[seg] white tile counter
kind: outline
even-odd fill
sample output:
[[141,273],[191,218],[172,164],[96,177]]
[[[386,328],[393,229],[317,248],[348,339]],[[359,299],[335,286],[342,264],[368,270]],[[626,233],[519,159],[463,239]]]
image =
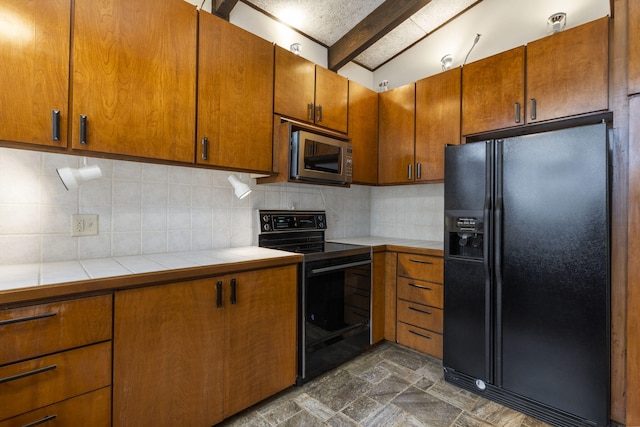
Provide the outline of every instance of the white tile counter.
[[368,236],[356,237],[333,239],[329,240],[340,243],[362,245],[374,247],[383,246],[387,247],[392,250],[398,250],[398,248],[406,248],[409,250],[414,249],[419,250],[438,251],[442,252],[444,249],[444,245],[442,241],[423,240],[419,240],[389,237]]
[[[301,262],[301,256],[287,252],[252,246],[179,253],[168,253],[56,262],[36,264],[8,265],[0,266],[0,303],[19,300],[9,294],[60,285],[56,288],[60,294],[65,294],[64,285],[82,284],[82,288],[76,291],[69,287],[69,293],[90,291],[93,283],[97,289],[117,288],[116,282],[110,279],[127,278],[128,282],[143,284],[145,280],[136,276],[146,277],[150,281],[162,281],[162,273],[170,273],[178,279],[188,279],[191,271],[195,278],[208,274],[225,274],[224,268],[228,265],[230,269],[239,270],[271,260],[278,264]],[[44,296],[54,296],[55,292],[49,292]],[[176,271],[182,272],[176,275]],[[136,277],[135,281],[130,279]]]

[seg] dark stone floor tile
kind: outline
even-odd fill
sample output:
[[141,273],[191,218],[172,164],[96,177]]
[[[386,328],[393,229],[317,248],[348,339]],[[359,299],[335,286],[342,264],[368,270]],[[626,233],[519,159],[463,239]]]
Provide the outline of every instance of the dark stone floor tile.
[[345,408],[342,412],[351,419],[356,422],[360,422],[369,416],[381,407],[382,405],[374,400],[367,396],[362,396],[357,400],[350,405]]
[[336,412],[340,411],[347,406],[368,392],[374,385],[352,374],[346,370],[336,370],[333,375],[325,377],[318,383],[318,387],[307,390],[308,395],[316,399]]
[[399,394],[407,389],[411,384],[405,380],[394,376],[390,376],[372,388],[366,395],[380,403],[385,404],[389,402]]
[[323,421],[306,411],[301,411],[292,417],[281,423],[276,426],[278,427],[323,427],[326,425]]
[[425,357],[414,351],[398,346],[392,347],[386,349],[381,352],[382,357],[395,363],[415,371],[425,366]]
[[409,414],[413,415],[421,422],[426,425],[433,427],[449,427],[461,413],[462,410],[439,399],[412,386],[390,402],[399,407]]
[[334,427],[358,427],[359,425],[354,421],[342,413],[337,413],[334,417],[330,418],[327,422],[328,425]]

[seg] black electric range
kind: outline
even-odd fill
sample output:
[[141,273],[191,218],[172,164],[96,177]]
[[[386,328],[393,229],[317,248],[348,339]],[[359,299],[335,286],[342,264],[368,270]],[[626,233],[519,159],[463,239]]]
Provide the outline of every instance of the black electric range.
[[299,310],[299,355],[298,384],[302,383],[331,369],[362,353],[371,343],[370,329],[372,260],[371,248],[367,246],[326,242],[327,217],[325,211],[309,211],[259,210],[260,222],[259,246],[303,254],[303,262],[300,269],[298,290]]

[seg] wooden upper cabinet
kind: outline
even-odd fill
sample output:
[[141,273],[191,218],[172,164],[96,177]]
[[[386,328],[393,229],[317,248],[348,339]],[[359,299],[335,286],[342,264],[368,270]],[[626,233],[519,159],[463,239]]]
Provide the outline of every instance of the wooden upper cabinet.
[[343,133],[347,131],[348,80],[334,72],[325,69],[302,57],[296,55],[276,45],[275,62],[275,88],[274,111],[284,116],[329,128]]
[[608,109],[608,38],[609,18],[605,17],[586,24],[563,31],[530,43],[526,47],[527,70],[526,74],[527,112],[526,121],[530,123]]
[[415,102],[415,83],[411,83],[379,94],[379,125],[378,180],[379,184],[409,183],[414,181],[414,160]]
[[461,116],[461,68],[457,68],[420,80],[416,84],[416,139],[415,143],[416,157],[416,181],[435,181],[444,180],[444,147],[448,144],[459,144],[461,136],[460,130]]
[[315,90],[315,123],[321,126],[329,128],[347,134],[348,85],[348,79],[334,72],[316,65],[315,70],[316,75]]
[[198,74],[197,163],[261,172],[272,172],[273,83],[274,63],[273,44],[206,12],[199,11],[199,35]]
[[313,105],[315,101],[315,64],[276,45],[275,50],[275,88],[274,111],[285,116],[313,123],[314,116]]
[[[2,0],[2,27],[9,26],[9,33],[4,33],[0,38],[0,128],[0,140],[64,147],[67,145],[69,59],[70,21],[70,0],[48,0],[44,2],[27,2],[23,0]],[[54,131],[54,122],[58,127]]]
[[75,0],[72,63],[72,148],[77,149],[193,163],[195,157],[197,13],[196,7],[181,0],[166,0],[159,2],[152,0],[106,0],[97,2],[93,0]]
[[525,48],[522,46],[463,66],[462,77],[462,134],[466,135],[510,127],[524,124],[524,72]]
[[353,182],[360,184],[377,184],[378,144],[378,93],[350,80],[349,87],[348,125],[349,136],[353,145]]
[[640,2],[636,1],[629,1],[628,4],[628,61],[628,91],[629,95],[640,93],[640,7]]

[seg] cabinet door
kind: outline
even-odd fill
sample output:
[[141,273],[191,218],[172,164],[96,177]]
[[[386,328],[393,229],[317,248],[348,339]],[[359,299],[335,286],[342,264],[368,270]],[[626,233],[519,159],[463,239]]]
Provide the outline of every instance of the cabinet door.
[[530,123],[608,109],[608,16],[595,21],[558,33],[530,43],[526,46],[527,68],[526,78],[527,104],[527,119]]
[[628,4],[628,55],[629,59],[628,68],[628,91],[629,95],[640,93],[640,43],[637,42],[640,40],[640,2],[636,1],[630,1]]
[[347,133],[348,84],[348,80],[344,77],[336,73],[316,65],[315,96],[315,121],[317,125],[324,126],[343,133]]
[[[1,26],[4,31],[0,39],[0,122],[0,140],[55,146],[67,147],[69,56],[70,24],[70,0],[31,1],[19,0],[3,0],[0,14]],[[54,120],[58,125],[57,135],[54,135]],[[60,111],[55,119],[53,110]]]
[[[180,0],[167,0],[159,2],[152,0],[108,0],[97,2],[93,0],[75,0],[74,5],[72,119],[72,148],[193,163],[195,155],[196,37],[197,27],[197,12],[194,6]],[[81,123],[85,123],[84,132],[80,130]],[[86,121],[81,120],[81,115],[86,116]]]
[[226,352],[224,360],[225,371],[225,397],[224,413],[226,417],[238,412],[294,384],[296,376],[297,344],[297,270],[295,266],[289,266],[232,275],[228,282],[235,280],[235,294],[235,303],[229,297],[224,300],[226,316]]
[[312,62],[294,54],[276,45],[275,50],[275,64],[274,111],[282,115],[304,121],[314,123],[315,66]]
[[253,171],[270,172],[272,168],[273,76],[274,62],[273,47],[271,43],[201,10],[199,16],[198,93],[198,163]]
[[416,181],[425,181],[444,180],[444,147],[448,144],[459,144],[461,135],[460,136],[461,76],[461,67],[417,81],[416,89]]
[[172,425],[214,425],[223,419],[223,402],[224,308],[216,308],[216,279],[208,279],[120,291],[115,294],[114,330],[113,426]]
[[415,84],[411,83],[379,94],[379,146],[378,179],[380,184],[405,183],[414,181],[414,139],[415,117]]
[[377,184],[378,147],[378,93],[367,88],[353,81],[349,81],[348,133],[353,145],[353,182],[360,184]]
[[524,124],[524,56],[525,48],[522,46],[466,65],[464,65],[462,73],[462,134],[466,135],[516,126]]

